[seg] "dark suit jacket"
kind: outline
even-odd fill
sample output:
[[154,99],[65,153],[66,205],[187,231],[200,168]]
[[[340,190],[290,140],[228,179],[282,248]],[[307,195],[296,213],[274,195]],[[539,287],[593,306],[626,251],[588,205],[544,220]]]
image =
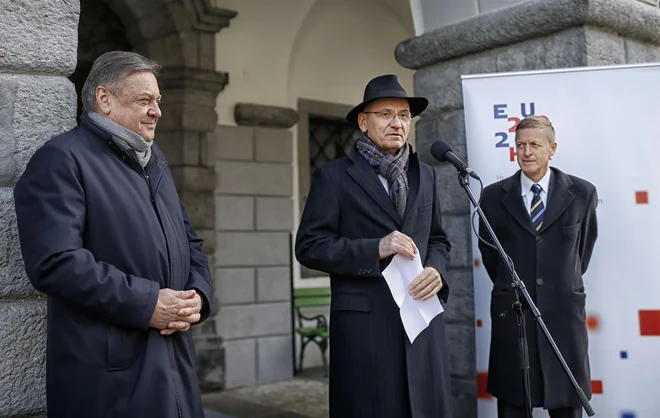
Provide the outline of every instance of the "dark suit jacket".
[[[343,418],[388,417],[397,418],[414,417],[451,418],[448,361],[445,340],[444,314],[438,315],[411,345],[404,331],[397,306],[381,273],[392,259],[379,260],[379,240],[396,229],[411,237],[418,247],[424,266],[434,266],[445,278],[449,256],[450,244],[442,228],[440,205],[435,172],[430,166],[419,162],[416,154],[411,153],[408,174],[410,188],[406,211],[401,219],[376,173],[363,156],[354,148],[352,155],[328,163],[315,171],[296,240],[296,256],[302,265],[330,273],[332,293],[330,331],[330,416]],[[446,301],[448,290],[446,283],[440,297]]]
[[[521,195],[520,171],[506,179],[486,187],[483,193],[482,208],[505,252],[512,258],[516,271],[525,284],[542,317],[576,379],[587,396],[591,397],[591,389],[585,307],[586,294],[582,276],[587,270],[597,236],[597,223],[596,210],[598,198],[596,188],[590,183],[577,177],[568,175],[552,167],[552,174],[548,193],[549,197],[542,228],[536,232]],[[518,332],[515,312],[510,308],[516,297],[511,286],[512,279],[506,267],[495,250],[480,242],[479,246],[484,264],[493,283],[491,302],[492,334],[490,350],[488,390],[492,395],[506,402],[523,405],[523,391],[519,364]],[[570,382],[543,333],[527,310],[526,320],[530,359],[532,395],[533,405],[549,408],[580,405]],[[481,223],[479,232],[481,237],[490,242],[487,231]]]

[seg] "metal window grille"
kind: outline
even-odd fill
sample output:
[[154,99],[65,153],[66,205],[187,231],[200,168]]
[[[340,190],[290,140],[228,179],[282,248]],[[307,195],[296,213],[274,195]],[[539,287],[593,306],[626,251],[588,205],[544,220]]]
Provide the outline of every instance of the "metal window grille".
[[347,121],[337,118],[332,118],[315,115],[310,115],[309,120],[309,143],[310,175],[313,174],[314,170],[324,164],[334,159],[350,154],[353,146],[360,134],[360,130],[354,125]]

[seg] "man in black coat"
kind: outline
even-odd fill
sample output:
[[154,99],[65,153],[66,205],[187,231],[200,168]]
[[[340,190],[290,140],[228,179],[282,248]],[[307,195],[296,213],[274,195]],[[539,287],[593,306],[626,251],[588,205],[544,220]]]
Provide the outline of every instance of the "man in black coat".
[[[521,169],[511,177],[488,186],[483,191],[482,208],[505,251],[512,259],[517,273],[526,286],[567,363],[587,397],[591,398],[591,388],[585,306],[586,295],[582,276],[586,272],[597,237],[597,223],[596,210],[598,199],[596,188],[591,183],[548,166],[557,148],[554,129],[547,117],[531,116],[520,121],[516,133],[517,160]],[[491,302],[492,333],[489,360],[488,391],[498,399],[498,418],[525,418],[522,377],[520,368],[516,314],[512,307],[515,297],[510,274],[495,249],[480,241],[479,245],[484,265],[493,283]],[[526,310],[526,328],[530,366],[531,406],[548,409],[551,418],[582,418],[581,405],[570,382],[547,340],[530,313]],[[480,225],[479,235],[486,241],[491,242],[485,227]]]
[[424,300],[437,297],[447,301],[448,289],[445,281],[450,249],[450,244],[442,227],[440,203],[435,171],[420,161],[407,142],[411,118],[422,112],[429,102],[424,98],[408,97],[395,75],[384,75],[371,80],[365,89],[364,101],[347,114],[347,119],[358,126],[363,133],[350,155],[333,161],[315,170],[296,240],[296,256],[300,263],[312,269],[329,272],[331,280],[330,359],[330,416],[334,418],[451,418],[449,376],[443,314],[437,315],[411,345],[404,330],[397,305],[381,273],[397,253],[412,259],[418,251],[425,270],[411,283],[409,291],[416,299]]
[[14,190],[19,236],[27,275],[35,288],[48,295],[47,328],[47,404],[49,418],[97,418],[101,417],[142,418],[204,418],[196,369],[195,352],[189,327],[210,316],[213,288],[207,260],[185,210],[180,202],[165,158],[153,141],[160,112],[160,95],[156,78],[159,65],[133,52],[109,52],[96,59],[82,90],[83,115],[81,125],[49,141],[34,154]]

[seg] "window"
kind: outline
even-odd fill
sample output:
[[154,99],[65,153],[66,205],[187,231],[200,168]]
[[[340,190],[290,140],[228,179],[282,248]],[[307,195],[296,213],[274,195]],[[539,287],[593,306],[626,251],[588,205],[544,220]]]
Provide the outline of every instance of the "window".
[[[351,110],[350,106],[300,99],[299,104],[298,149],[299,197],[300,213],[302,213],[311,182],[311,178],[315,169],[332,160],[349,154],[360,133],[358,127],[345,120],[345,115]],[[326,273],[310,270],[301,265],[300,275],[301,279],[328,277]]]
[[308,139],[309,145],[309,152],[310,174],[312,176],[315,169],[334,159],[349,155],[355,142],[360,134],[359,129],[348,121],[332,117],[328,117],[320,115],[309,115],[309,135]]

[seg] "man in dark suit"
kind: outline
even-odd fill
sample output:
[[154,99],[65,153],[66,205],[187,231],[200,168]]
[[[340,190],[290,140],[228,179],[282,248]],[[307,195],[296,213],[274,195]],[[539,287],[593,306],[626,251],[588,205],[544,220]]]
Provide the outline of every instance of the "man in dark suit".
[[448,361],[445,340],[444,314],[437,315],[412,344],[408,340],[399,315],[399,309],[381,273],[397,253],[412,259],[418,251],[425,270],[411,283],[409,291],[414,298],[424,300],[435,297],[447,301],[448,287],[444,280],[449,258],[450,244],[442,227],[439,195],[434,169],[420,161],[407,142],[411,118],[421,113],[429,103],[424,97],[408,97],[395,75],[384,75],[371,80],[364,91],[364,101],[347,114],[347,120],[358,125],[362,133],[350,155],[330,162],[315,170],[296,241],[296,257],[302,265],[330,273],[332,292],[330,330],[330,416],[338,418],[403,418],[410,417],[451,418]]
[[[591,390],[585,307],[585,290],[582,276],[587,270],[597,236],[597,190],[591,183],[548,166],[557,148],[553,126],[546,117],[530,116],[520,121],[516,133],[517,158],[520,170],[511,177],[488,186],[483,191],[482,208],[505,251],[512,259],[516,270],[542,315],[550,332],[578,382],[589,399]],[[515,299],[511,276],[496,250],[481,241],[479,245],[484,265],[494,285],[491,300],[492,333],[489,364],[488,391],[498,399],[498,418],[525,418],[516,314],[512,307]],[[530,367],[531,406],[548,409],[551,418],[582,418],[581,405],[570,382],[547,340],[526,308],[525,315]],[[480,227],[480,237],[491,242],[483,223]]]
[[53,418],[93,418],[104,417],[141,418],[204,418],[204,413],[196,369],[196,356],[190,326],[210,317],[214,291],[207,258],[179,196],[167,162],[155,141],[155,129],[161,117],[159,88],[156,76],[160,68],[158,64],[134,52],[109,51],[96,58],[82,89],[83,112],[80,126],[51,139],[36,151],[14,189],[17,225],[26,273],[35,289],[48,296],[47,315],[46,386],[48,417]]

